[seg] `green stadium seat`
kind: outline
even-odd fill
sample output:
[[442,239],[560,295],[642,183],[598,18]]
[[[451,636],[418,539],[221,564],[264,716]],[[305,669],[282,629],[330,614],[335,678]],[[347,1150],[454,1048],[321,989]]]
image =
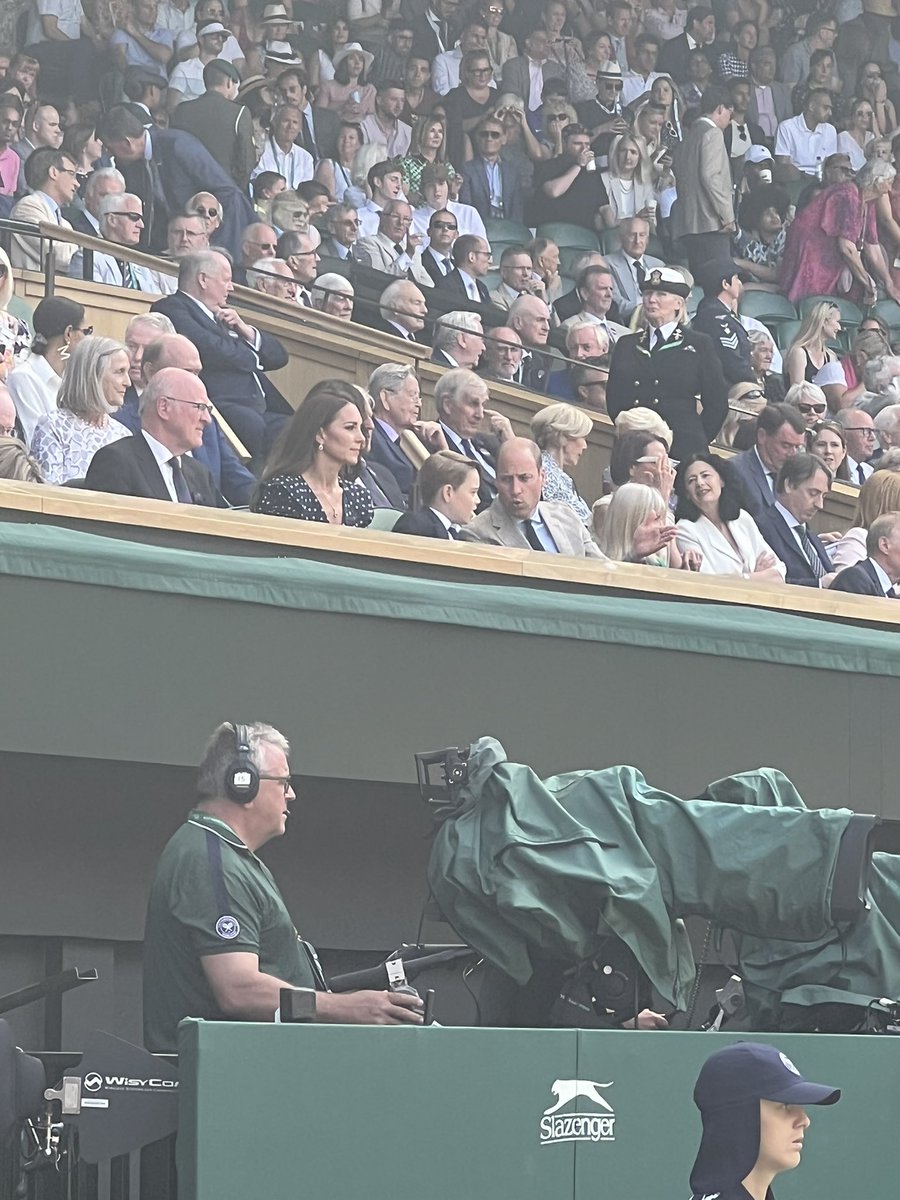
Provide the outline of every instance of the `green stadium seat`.
[[799,332],[802,323],[799,319],[792,321],[782,321],[777,323],[770,331],[779,348],[782,352],[786,351]]
[[515,245],[523,245],[530,241],[532,236],[531,230],[523,224],[504,219],[489,218],[484,222],[488,240],[492,246],[497,242]]
[[695,285],[692,289],[687,300],[687,311],[689,316],[693,317],[697,310],[700,301],[703,297],[703,291],[700,287]]
[[388,508],[375,508],[372,520],[368,528],[374,530],[391,531],[402,514],[401,511]]
[[741,298],[740,311],[741,315],[753,317],[766,323],[787,320],[792,321],[797,319],[798,315],[794,305],[784,296],[779,293],[773,293],[755,290],[745,290]]
[[802,319],[816,304],[824,302],[831,303],[839,309],[842,322],[855,327],[863,318],[862,310],[855,303],[843,298],[824,295],[808,296],[799,302],[798,309],[799,314]]
[[481,281],[489,291],[493,291],[497,289],[502,281],[499,270],[494,269],[488,272]]
[[900,306],[894,300],[886,299],[877,302],[872,310],[873,314],[878,316],[887,322],[891,329],[900,329]]
[[[598,237],[600,249],[604,254],[612,253],[620,249],[620,240],[618,228],[613,228],[602,231]],[[661,254],[657,257],[664,257]],[[648,248],[648,253],[652,253]]]
[[561,248],[569,248],[576,247],[586,250],[599,250],[599,242],[596,235],[589,230],[578,225],[561,222],[548,222],[537,227],[537,236],[551,239]]

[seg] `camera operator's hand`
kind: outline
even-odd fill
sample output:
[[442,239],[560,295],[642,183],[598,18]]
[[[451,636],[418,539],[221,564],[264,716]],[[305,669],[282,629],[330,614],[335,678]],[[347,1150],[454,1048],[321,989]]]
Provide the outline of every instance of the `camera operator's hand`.
[[668,1028],[668,1022],[663,1015],[648,1009],[644,1009],[638,1015],[636,1020],[633,1018],[622,1023],[622,1028],[627,1029],[664,1029]]
[[423,1024],[424,1005],[420,997],[409,993],[366,990],[342,994],[317,993],[317,1019],[322,1022],[384,1025],[409,1023]]

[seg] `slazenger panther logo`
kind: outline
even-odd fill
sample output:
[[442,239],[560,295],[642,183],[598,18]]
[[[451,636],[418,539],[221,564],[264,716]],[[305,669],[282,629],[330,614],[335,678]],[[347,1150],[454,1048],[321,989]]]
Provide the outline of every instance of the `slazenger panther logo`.
[[235,917],[228,915],[223,915],[217,920],[215,928],[217,935],[226,940],[231,940],[238,936],[240,932],[240,925]]
[[[546,1145],[576,1141],[609,1142],[614,1140],[615,1113],[613,1108],[599,1090],[612,1087],[612,1081],[605,1084],[594,1080],[555,1080],[550,1089],[556,1099],[555,1103],[546,1109],[540,1123],[540,1145]],[[580,1097],[598,1107],[603,1112],[584,1112],[560,1113],[561,1108]]]

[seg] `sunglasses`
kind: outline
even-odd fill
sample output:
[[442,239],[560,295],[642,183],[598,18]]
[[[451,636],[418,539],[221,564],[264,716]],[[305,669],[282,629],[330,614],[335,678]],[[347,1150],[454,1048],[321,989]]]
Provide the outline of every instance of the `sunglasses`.
[[799,410],[802,414],[807,415],[814,413],[825,413],[827,405],[824,403],[805,403],[799,402],[797,406]]
[[198,207],[195,211],[197,215],[202,217],[215,218],[219,216],[219,210],[216,208],[207,209],[203,207]]
[[477,136],[482,139],[496,140],[498,139],[503,135],[499,132],[495,131],[479,131]]
[[93,325],[85,327],[73,327],[74,331],[81,332],[83,336],[87,337],[92,335],[94,331]]

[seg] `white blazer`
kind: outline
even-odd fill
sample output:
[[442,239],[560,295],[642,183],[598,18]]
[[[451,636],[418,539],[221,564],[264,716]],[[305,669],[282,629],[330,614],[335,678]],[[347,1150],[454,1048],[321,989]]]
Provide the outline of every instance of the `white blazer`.
[[[699,573],[719,575],[742,575],[752,572],[760,554],[772,552],[749,513],[742,510],[737,519],[729,523],[729,529],[739,550],[723,535],[709,519],[702,515],[695,521],[679,520],[676,524],[678,548],[683,552],[689,549],[696,549],[703,555]],[[786,567],[777,559],[775,566],[782,578],[786,577]]]

